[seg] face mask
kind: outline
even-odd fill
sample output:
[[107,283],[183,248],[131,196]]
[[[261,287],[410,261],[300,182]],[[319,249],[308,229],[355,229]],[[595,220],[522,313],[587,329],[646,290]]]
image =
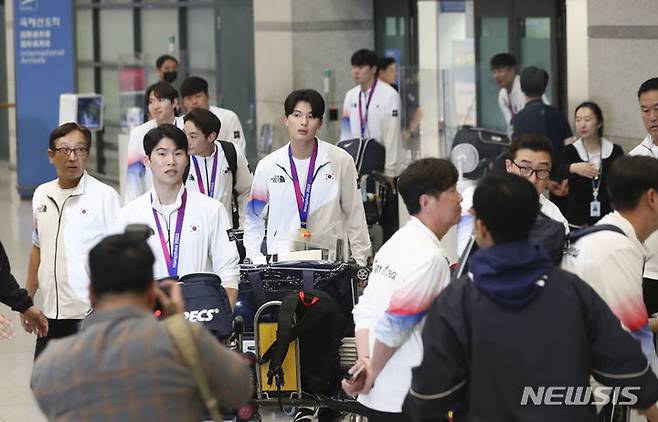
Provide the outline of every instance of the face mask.
[[171,83],[176,80],[177,76],[177,71],[167,71],[166,73],[165,71],[163,77],[165,82]]

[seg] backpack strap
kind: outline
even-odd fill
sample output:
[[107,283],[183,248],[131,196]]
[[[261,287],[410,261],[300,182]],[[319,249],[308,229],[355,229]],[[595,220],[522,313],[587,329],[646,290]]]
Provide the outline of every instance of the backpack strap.
[[164,320],[165,325],[174,344],[182,356],[184,361],[190,368],[205,405],[210,415],[215,422],[221,422],[222,420],[217,399],[212,393],[204,370],[201,365],[201,361],[198,348],[190,327],[182,314],[176,314],[169,317]]
[[219,141],[227,160],[232,177],[232,219],[233,229],[237,229],[239,227],[238,198],[239,194],[236,190],[237,168],[237,152],[235,146],[232,142],[223,141]]
[[567,236],[567,240],[570,245],[574,243],[581,238],[593,233],[603,231],[612,231],[626,236],[622,229],[617,226],[610,224],[594,224],[596,225],[589,226],[570,232]]

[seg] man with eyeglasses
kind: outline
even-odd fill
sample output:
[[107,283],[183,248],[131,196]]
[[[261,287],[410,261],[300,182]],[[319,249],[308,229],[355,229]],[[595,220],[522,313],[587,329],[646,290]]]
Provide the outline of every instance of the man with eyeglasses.
[[[33,221],[32,246],[29,260],[26,290],[31,298],[40,287],[43,294],[43,311],[48,321],[47,335],[37,338],[35,358],[43,351],[49,340],[64,337],[77,332],[79,323],[90,308],[88,292],[89,276],[86,263],[89,250],[109,233],[115,216],[120,208],[118,195],[113,189],[88,174],[85,169],[91,143],[91,134],[87,127],[71,122],[60,125],[49,136],[48,159],[56,170],[57,178],[41,185],[35,190],[33,198]],[[21,323],[27,332],[36,331],[28,320],[21,318]]]
[[565,226],[565,231],[569,232],[568,223],[558,207],[544,195],[550,179],[552,164],[552,144],[545,136],[535,133],[529,133],[518,137],[512,142],[509,152],[509,157],[505,163],[507,172],[519,175],[530,181],[534,186],[539,194],[540,212],[553,219],[561,223]]

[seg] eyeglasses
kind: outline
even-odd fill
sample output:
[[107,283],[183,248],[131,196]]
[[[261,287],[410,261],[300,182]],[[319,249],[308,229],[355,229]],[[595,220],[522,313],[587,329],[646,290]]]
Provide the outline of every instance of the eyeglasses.
[[77,156],[86,156],[90,150],[86,147],[79,147],[75,148],[63,147],[61,148],[56,148],[53,150],[68,157],[72,152]]
[[534,169],[530,167],[524,167],[520,166],[512,160],[512,163],[519,168],[519,172],[521,176],[526,177],[531,177],[534,172],[537,178],[542,180],[547,179],[550,175],[550,170],[542,169]]

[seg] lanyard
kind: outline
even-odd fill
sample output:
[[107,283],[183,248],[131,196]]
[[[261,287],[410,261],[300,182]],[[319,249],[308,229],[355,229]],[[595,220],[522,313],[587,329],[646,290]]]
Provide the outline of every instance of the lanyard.
[[[152,210],[153,214],[160,239],[161,245],[167,268],[170,277],[176,277],[178,272],[178,266],[180,246],[180,241],[186,206],[187,195],[187,191],[184,189],[181,199],[181,205],[177,212],[177,217],[171,255],[166,243],[163,231],[156,211],[153,207]],[[151,203],[154,201],[151,195]]]
[[512,117],[516,116],[515,115],[514,108],[513,108],[511,95],[508,91],[507,95],[508,103],[508,108],[510,112]]
[[314,169],[318,151],[318,144],[316,140],[310,159],[309,167],[305,187],[304,194],[302,195],[298,174],[292,155],[292,150],[289,145],[289,158],[292,176],[293,184],[295,192],[301,227],[301,228],[306,229],[309,208],[311,195],[311,190],[313,182]]
[[[597,201],[599,190],[600,183],[602,179],[603,171],[602,143],[599,150],[600,159],[599,174],[592,178],[592,192],[594,201]],[[583,140],[583,147],[586,154],[587,162],[591,164],[590,161],[590,157],[586,147]]]
[[[216,146],[213,162],[211,178],[210,178],[208,190],[208,196],[212,198],[214,197],[214,192],[217,172],[218,154],[217,148]],[[203,181],[200,170],[198,162],[196,156],[193,155],[192,158],[197,178],[197,182],[199,190],[202,194],[206,193],[204,188]]]
[[368,112],[369,106],[373,96],[376,86],[377,82],[377,78],[375,78],[375,81],[372,86],[366,103],[365,110],[365,114],[362,113],[362,91],[359,92],[359,96],[358,107],[360,122],[360,131],[361,137],[363,140],[367,126],[368,116]]

